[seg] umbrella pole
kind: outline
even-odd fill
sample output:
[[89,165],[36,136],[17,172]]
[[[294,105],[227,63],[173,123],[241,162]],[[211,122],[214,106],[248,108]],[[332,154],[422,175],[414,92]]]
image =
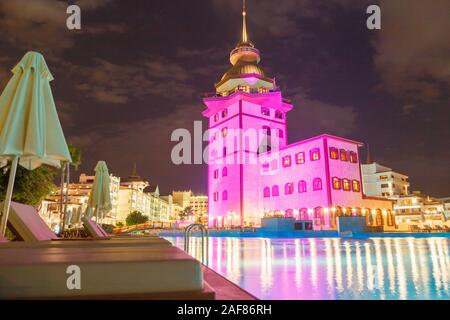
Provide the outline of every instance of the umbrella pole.
[[11,166],[9,179],[6,196],[4,202],[3,209],[3,213],[1,221],[0,230],[0,235],[5,235],[8,218],[10,207],[13,190],[15,178],[17,170],[18,163],[19,157],[15,156],[13,159]]
[[68,163],[66,163],[65,168],[66,175],[65,176],[66,184],[66,188],[64,204],[63,217],[63,221],[61,231],[61,235],[62,233],[63,235],[66,224],[66,221],[68,205],[68,195],[69,191],[70,175],[70,164]]

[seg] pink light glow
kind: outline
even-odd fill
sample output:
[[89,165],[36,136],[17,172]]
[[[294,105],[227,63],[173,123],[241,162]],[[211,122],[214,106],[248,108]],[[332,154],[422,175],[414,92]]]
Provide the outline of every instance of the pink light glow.
[[[258,148],[250,149],[251,145],[243,141],[241,149],[225,157],[225,161],[210,161],[208,182],[210,227],[222,226],[226,223],[228,213],[234,212],[238,218],[233,219],[233,225],[238,224],[244,226],[260,226],[261,212],[289,212],[289,216],[299,217],[314,221],[314,230],[335,228],[333,207],[350,208],[371,208],[392,209],[392,205],[389,201],[368,199],[360,192],[337,190],[332,188],[332,178],[355,180],[361,185],[361,177],[358,148],[363,144],[356,141],[329,135],[323,135],[290,144],[286,143],[287,131],[286,120],[287,114],[293,107],[285,102],[279,92],[267,95],[243,93],[239,92],[231,96],[204,99],[207,108],[203,113],[210,121],[209,128],[245,131],[249,129],[261,130],[266,127],[270,127],[273,137],[279,138],[279,146],[270,152],[258,153]],[[358,155],[357,163],[330,158],[330,148],[342,149]],[[214,178],[215,170],[221,172],[226,167],[227,175]],[[247,157],[253,161],[241,163],[232,160],[241,157]],[[226,117],[214,118],[224,109],[228,110]],[[299,192],[299,181],[306,181],[306,187]],[[275,118],[276,111],[281,111],[285,116],[281,119]],[[254,145],[259,146],[265,141],[260,136]],[[283,130],[283,139],[274,133]],[[262,109],[270,109],[269,114],[262,114]],[[304,155],[302,161],[298,161],[298,154]],[[212,150],[217,140],[209,143]],[[279,194],[272,193],[277,185]],[[225,190],[227,197],[222,200],[222,195]],[[317,181],[316,188],[313,188],[313,181]],[[286,188],[286,184],[292,184],[292,187]],[[269,187],[271,191],[269,197],[267,191]]]

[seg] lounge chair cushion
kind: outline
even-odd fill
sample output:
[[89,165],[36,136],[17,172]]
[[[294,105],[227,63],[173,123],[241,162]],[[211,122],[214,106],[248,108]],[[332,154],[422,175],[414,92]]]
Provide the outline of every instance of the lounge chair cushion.
[[[105,247],[57,248],[52,247],[42,248],[37,247],[20,249],[0,246],[0,299],[75,298],[97,296],[113,296],[118,298],[132,294],[141,294],[179,292],[200,292],[203,288],[203,277],[200,263],[181,250],[175,247]],[[79,267],[81,271],[81,290],[68,290],[67,285],[68,276],[67,269],[71,264]]]
[[41,218],[35,208],[31,206],[22,204],[15,202],[11,202],[11,205],[9,215],[8,222],[15,230],[24,241],[29,242],[43,241],[57,239],[57,237]]

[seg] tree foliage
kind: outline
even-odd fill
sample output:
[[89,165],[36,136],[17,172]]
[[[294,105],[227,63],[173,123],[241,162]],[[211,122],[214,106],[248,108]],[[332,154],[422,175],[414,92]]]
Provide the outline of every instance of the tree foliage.
[[180,220],[188,220],[188,218],[194,214],[193,211],[192,207],[190,206],[187,207],[179,214]]
[[126,225],[129,226],[141,224],[148,222],[149,218],[138,211],[133,211],[135,212],[131,212],[126,218]]
[[[25,204],[36,206],[48,195],[57,188],[54,182],[55,175],[57,171],[49,166],[42,166],[34,170],[30,171],[18,165],[13,191],[12,200],[18,202]],[[0,199],[5,199],[10,172],[11,162],[8,166],[0,170]]]

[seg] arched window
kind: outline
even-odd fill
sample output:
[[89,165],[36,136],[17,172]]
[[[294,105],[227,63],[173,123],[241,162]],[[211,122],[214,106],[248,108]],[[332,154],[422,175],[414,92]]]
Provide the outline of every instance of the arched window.
[[391,210],[387,210],[387,225],[391,227],[394,226],[395,226],[395,216],[392,212]]
[[351,191],[351,188],[349,179],[344,178],[342,181],[343,186],[343,190],[346,191]]
[[309,220],[308,214],[308,210],[307,208],[304,208],[300,209],[300,219],[303,220]]
[[298,187],[298,191],[299,193],[303,193],[307,192],[307,188],[306,181],[302,180],[300,182],[299,180]]
[[282,163],[284,168],[292,166],[291,165],[291,156],[285,156],[284,158],[283,156]]
[[228,115],[228,109],[225,108],[222,112],[222,118],[226,118]]
[[353,191],[356,192],[360,192],[361,188],[360,190],[360,182],[357,180],[353,180],[352,183]]
[[343,161],[348,161],[347,152],[346,150],[342,149],[340,151],[340,160]]
[[222,201],[224,201],[228,200],[228,193],[226,190],[222,192]]
[[222,136],[225,137],[226,137],[228,133],[228,129],[229,128],[226,127],[222,128]]
[[266,198],[270,197],[270,187],[265,187],[263,191],[264,198]]
[[265,116],[270,116],[270,109],[266,107],[261,107],[261,114]]
[[358,157],[357,153],[353,152],[350,152],[350,162],[353,163],[358,163]]
[[304,152],[300,152],[296,154],[296,164],[304,164],[305,162],[305,154]]
[[294,213],[293,209],[288,209],[287,211],[286,209],[285,218],[294,218]]
[[279,189],[278,185],[276,185],[272,187],[272,196],[275,197],[279,196]]
[[384,225],[384,221],[382,211],[379,209],[377,209],[376,214],[376,225],[378,226],[382,226]]
[[324,226],[325,224],[323,208],[321,207],[316,207],[314,210],[314,224],[317,226]]
[[312,161],[316,161],[320,160],[320,150],[319,148],[315,148],[310,151],[310,160]]
[[330,158],[334,160],[337,160],[339,158],[338,151],[335,147],[330,147]]
[[322,190],[322,180],[319,178],[315,178],[313,181],[313,190],[316,191]]
[[293,194],[293,183],[289,183],[285,184],[285,194],[288,195]]
[[275,118],[278,119],[283,119],[283,113],[281,111],[277,110],[275,113]]
[[222,177],[227,177],[228,173],[227,167],[224,167],[222,170]]
[[338,177],[333,177],[332,180],[333,189],[338,190],[342,189],[341,188],[341,179],[337,178]]
[[262,127],[263,133],[264,135],[271,136],[271,128],[268,126],[264,126]]

